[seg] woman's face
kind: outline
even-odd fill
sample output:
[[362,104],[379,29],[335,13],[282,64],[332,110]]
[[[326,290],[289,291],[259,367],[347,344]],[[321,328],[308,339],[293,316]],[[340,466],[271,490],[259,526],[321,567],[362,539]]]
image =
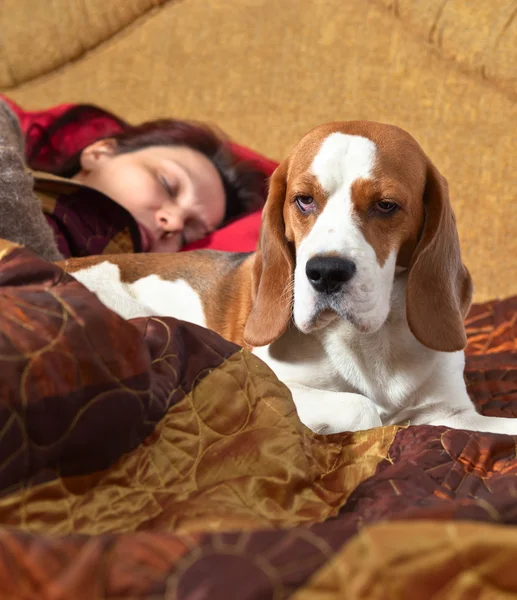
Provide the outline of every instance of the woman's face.
[[112,140],[102,140],[87,147],[81,154],[81,170],[74,179],[103,193],[128,210],[138,223],[142,239],[143,252],[176,252],[184,245],[199,240],[214,230],[222,223],[225,212],[225,193],[221,179],[213,163],[201,153],[184,146],[154,146],[135,151],[116,154],[116,143]]

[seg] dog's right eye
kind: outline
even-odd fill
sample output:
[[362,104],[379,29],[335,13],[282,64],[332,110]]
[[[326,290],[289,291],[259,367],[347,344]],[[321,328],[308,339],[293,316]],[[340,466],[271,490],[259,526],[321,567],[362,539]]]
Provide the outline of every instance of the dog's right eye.
[[312,196],[304,195],[299,195],[295,197],[295,201],[299,209],[304,213],[308,211],[312,208],[314,204],[314,200]]

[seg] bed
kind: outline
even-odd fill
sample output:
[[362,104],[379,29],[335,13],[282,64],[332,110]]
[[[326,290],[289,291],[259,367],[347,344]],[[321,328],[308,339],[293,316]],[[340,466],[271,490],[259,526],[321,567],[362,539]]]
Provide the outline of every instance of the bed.
[[[206,329],[170,318],[120,319],[70,276],[19,247],[3,241],[0,246],[0,371],[2,375],[0,449],[0,596],[8,598],[240,598],[351,598],[503,598],[517,593],[517,529],[511,527],[517,520],[517,462],[514,437],[468,432],[428,426],[389,426],[363,432],[317,436],[301,425],[287,389],[259,359]],[[470,395],[484,414],[517,417],[517,297],[473,306],[466,322],[469,340],[466,374]]]

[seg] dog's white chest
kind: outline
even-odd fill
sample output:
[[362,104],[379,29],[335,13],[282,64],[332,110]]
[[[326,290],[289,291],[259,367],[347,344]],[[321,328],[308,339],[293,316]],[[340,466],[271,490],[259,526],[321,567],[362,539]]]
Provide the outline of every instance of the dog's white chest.
[[429,378],[436,367],[437,354],[422,346],[413,336],[405,323],[387,324],[375,333],[366,335],[356,332],[350,324],[341,322],[321,334],[322,340],[326,355],[343,383],[343,391],[360,393],[371,399],[378,406],[381,417],[408,404],[408,401]]

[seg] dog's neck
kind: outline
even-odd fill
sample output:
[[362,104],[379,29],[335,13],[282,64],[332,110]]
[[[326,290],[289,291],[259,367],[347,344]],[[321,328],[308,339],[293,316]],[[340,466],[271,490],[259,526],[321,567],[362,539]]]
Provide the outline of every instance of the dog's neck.
[[381,327],[377,331],[365,333],[361,331],[352,323],[342,319],[336,319],[326,327],[315,333],[324,345],[330,339],[335,339],[351,350],[368,347],[368,351],[374,350],[370,356],[379,357],[392,350],[386,346],[392,344],[399,345],[401,338],[404,338],[405,344],[415,348],[422,346],[411,333],[408,324],[406,314],[406,303],[407,271],[396,273],[390,295],[390,305],[388,315]]
[[375,400],[381,412],[385,409],[391,411],[398,406],[403,406],[409,395],[416,392],[415,386],[420,385],[430,376],[440,361],[446,360],[446,355],[424,347],[411,333],[406,316],[406,297],[407,273],[398,273],[395,278],[391,294],[390,310],[386,320],[380,329],[372,333],[360,333],[353,325],[344,321],[337,321],[318,333],[325,355],[336,371],[350,386],[349,391],[355,391]]
[[221,336],[242,346],[248,347],[244,340],[244,328],[254,303],[252,275],[256,253],[252,253],[234,268],[230,268],[217,279],[215,285],[212,296],[224,301],[216,304],[207,304],[205,308],[209,327],[218,332]]

